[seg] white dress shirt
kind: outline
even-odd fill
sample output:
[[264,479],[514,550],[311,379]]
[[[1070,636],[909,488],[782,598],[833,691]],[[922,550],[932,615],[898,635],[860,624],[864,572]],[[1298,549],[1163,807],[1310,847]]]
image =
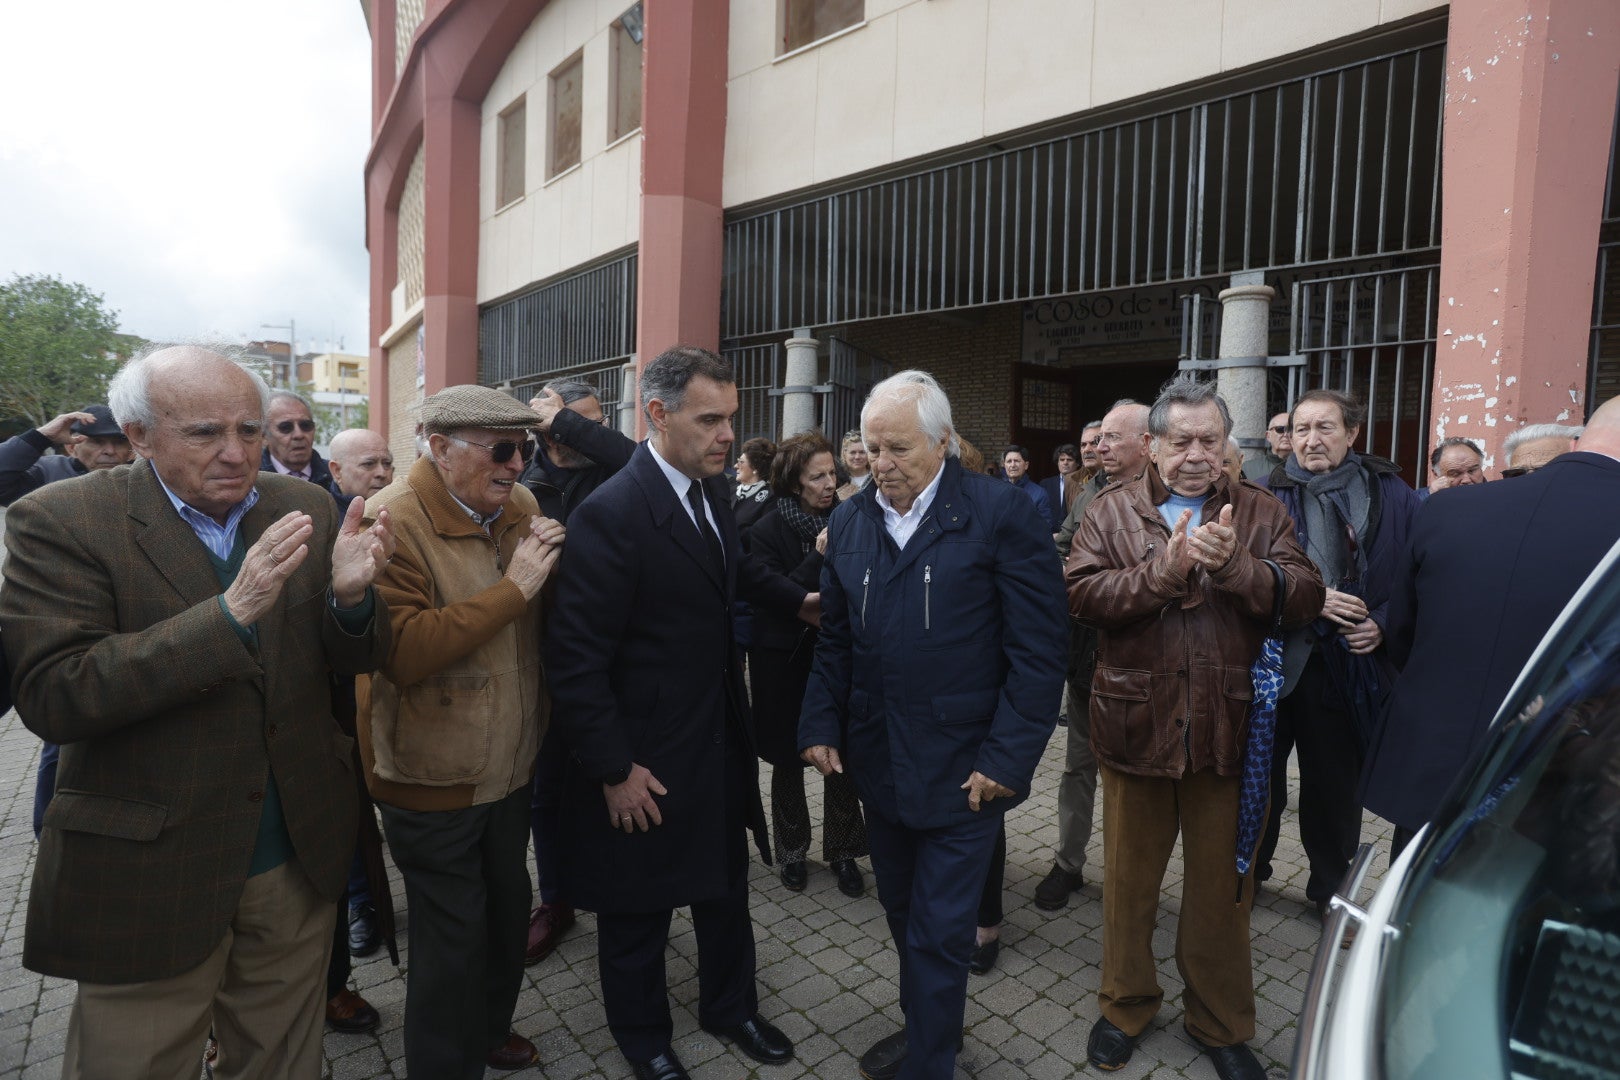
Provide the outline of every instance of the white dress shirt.
[[[688,477],[666,461],[659,452],[654,441],[650,438],[646,445],[677,496],[678,502],[685,514],[701,535],[688,498],[688,493],[694,478]],[[717,538],[722,535],[706,492],[703,501],[705,515]]]
[[880,487],[876,490],[876,501],[882,510],[885,528],[898,547],[903,548],[924,520],[938,489],[944,469],[943,462],[930,482],[912,503],[908,511],[903,514],[896,511]]

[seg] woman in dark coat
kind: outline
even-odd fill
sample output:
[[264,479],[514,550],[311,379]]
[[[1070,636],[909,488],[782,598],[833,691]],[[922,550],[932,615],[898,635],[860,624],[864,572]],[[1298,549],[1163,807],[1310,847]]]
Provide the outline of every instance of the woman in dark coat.
[[[794,891],[805,889],[811,826],[804,785],[805,765],[797,753],[797,732],[800,708],[814,653],[817,630],[797,620],[757,610],[749,656],[757,746],[761,759],[772,766],[771,795],[774,845],[784,886]],[[819,432],[807,432],[783,441],[771,465],[771,484],[778,500],[752,527],[750,558],[769,573],[788,580],[808,594],[819,590],[828,518],[836,502],[837,481],[832,447]],[[823,857],[837,876],[841,891],[854,898],[864,893],[864,878],[854,859],[867,853],[867,840],[859,802],[851,781],[840,773],[825,778],[824,798]]]

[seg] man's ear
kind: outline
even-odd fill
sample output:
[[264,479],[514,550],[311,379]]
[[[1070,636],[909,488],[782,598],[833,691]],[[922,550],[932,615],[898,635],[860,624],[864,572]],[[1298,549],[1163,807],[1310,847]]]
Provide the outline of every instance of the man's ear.
[[651,425],[661,433],[666,430],[668,412],[663,401],[657,398],[653,398],[646,404],[646,409]]
[[149,435],[144,425],[137,422],[130,422],[123,425],[123,429],[130,445],[138,455],[144,458],[149,458],[153,457]]

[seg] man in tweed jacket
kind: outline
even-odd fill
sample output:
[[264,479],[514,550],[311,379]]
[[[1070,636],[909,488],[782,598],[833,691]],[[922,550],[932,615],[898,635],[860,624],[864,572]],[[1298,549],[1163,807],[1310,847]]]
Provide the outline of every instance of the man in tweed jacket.
[[340,522],[330,495],[312,484],[258,473],[266,389],[257,376],[213,352],[187,347],[163,350],[127,365],[110,388],[113,409],[143,461],[40,489],[10,507],[0,613],[18,704],[35,733],[63,745],[56,796],[45,817],[30,898],[23,963],[34,970],[81,983],[67,1037],[64,1076],[97,1078],[192,1074],[210,1024],[219,1037],[219,1077],[318,1077],[326,960],[355,830],[350,744],[333,722],[327,672],[355,674],[375,669],[388,653],[388,619],[370,584],[393,545],[386,517],[365,530],[359,504]]

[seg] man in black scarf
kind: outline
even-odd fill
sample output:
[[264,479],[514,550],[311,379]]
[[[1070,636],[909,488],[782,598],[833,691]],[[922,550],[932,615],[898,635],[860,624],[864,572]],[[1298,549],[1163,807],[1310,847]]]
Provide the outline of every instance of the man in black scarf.
[[1301,839],[1311,868],[1305,895],[1322,911],[1343,877],[1359,843],[1361,813],[1356,791],[1368,738],[1394,677],[1383,647],[1386,610],[1395,568],[1406,547],[1409,525],[1420,501],[1392,461],[1353,450],[1365,419],[1366,407],[1345,393],[1313,389],[1300,397],[1292,412],[1292,453],[1269,477],[1269,485],[1289,510],[1298,539],[1328,585],[1322,616],[1287,639],[1284,657],[1285,681],[1278,708],[1270,819],[1257,859],[1256,880],[1268,879],[1287,795],[1287,764],[1290,751],[1298,748],[1300,775],[1299,816]]

